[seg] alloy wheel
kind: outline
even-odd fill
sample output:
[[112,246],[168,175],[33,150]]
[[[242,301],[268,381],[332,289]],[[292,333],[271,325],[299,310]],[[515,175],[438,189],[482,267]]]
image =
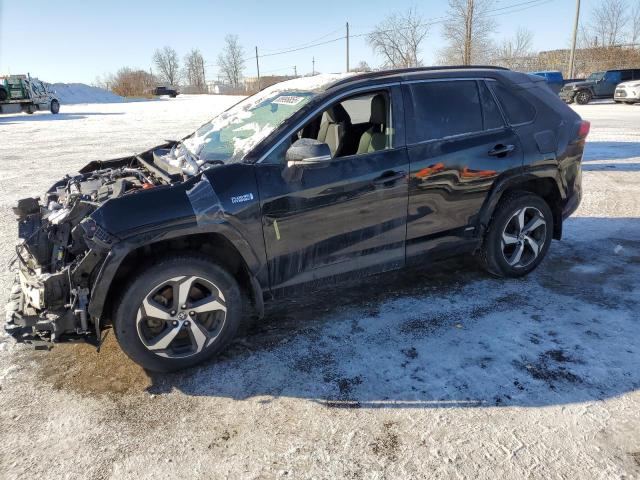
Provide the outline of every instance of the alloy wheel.
[[196,276],[181,276],[172,278],[154,287],[143,299],[137,313],[136,326],[140,340],[147,349],[159,356],[167,358],[183,358],[195,355],[212,344],[219,335],[225,323],[227,313],[224,295],[218,287],[204,278]]
[[501,238],[501,249],[505,260],[510,267],[515,268],[525,268],[535,261],[541,253],[546,239],[547,222],[542,213],[536,207],[523,207],[515,212],[506,224],[503,230]]

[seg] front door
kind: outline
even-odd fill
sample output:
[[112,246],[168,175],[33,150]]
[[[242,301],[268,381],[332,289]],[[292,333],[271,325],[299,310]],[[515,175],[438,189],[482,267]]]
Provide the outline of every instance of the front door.
[[405,102],[414,121],[415,128],[407,127],[407,141],[411,167],[409,205],[407,223],[407,258],[414,258],[422,253],[459,247],[474,241],[474,225],[483,203],[496,179],[507,170],[521,170],[523,157],[521,145],[515,133],[505,123],[494,98],[484,81],[469,79],[411,83],[404,86]]
[[[402,102],[399,90],[387,88],[343,98],[323,111],[318,111],[311,121],[297,132],[292,132],[261,162],[255,165],[263,218],[263,229],[269,268],[270,284],[273,289],[357,271],[375,272],[404,265],[409,163],[406,150],[397,132],[401,124],[397,102]],[[289,167],[285,159],[286,152],[292,143],[302,137],[315,139],[330,145],[332,159],[312,168]]]

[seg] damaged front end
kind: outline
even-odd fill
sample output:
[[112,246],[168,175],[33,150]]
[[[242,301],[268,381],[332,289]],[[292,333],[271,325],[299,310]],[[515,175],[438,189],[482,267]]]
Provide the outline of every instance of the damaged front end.
[[140,155],[104,162],[92,162],[76,175],[66,177],[52,186],[43,197],[22,199],[14,209],[19,223],[19,241],[16,247],[16,256],[11,265],[17,274],[6,309],[5,330],[19,341],[32,342],[43,340],[59,341],[63,339],[83,338],[96,343],[100,338],[100,319],[89,316],[88,307],[96,277],[109,252],[119,240],[94,220],[95,213],[109,200],[131,195],[182,180],[182,174],[163,170],[154,163],[154,156],[166,150],[155,150]]

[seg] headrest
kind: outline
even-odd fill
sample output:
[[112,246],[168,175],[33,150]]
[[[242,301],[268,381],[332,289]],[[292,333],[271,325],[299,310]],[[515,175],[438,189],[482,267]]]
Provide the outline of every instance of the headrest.
[[333,106],[326,111],[328,118],[334,123],[350,123],[350,118],[347,112],[342,105],[338,103]]
[[387,118],[386,100],[384,94],[377,94],[372,98],[371,105],[371,112],[370,123],[375,125],[379,124],[382,125],[386,124]]

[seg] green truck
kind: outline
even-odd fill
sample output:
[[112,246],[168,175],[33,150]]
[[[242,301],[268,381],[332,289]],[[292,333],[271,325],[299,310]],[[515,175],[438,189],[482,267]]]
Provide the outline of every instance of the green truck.
[[0,76],[0,113],[17,113],[21,111],[32,114],[39,110],[47,110],[54,114],[58,114],[60,107],[60,103],[54,92],[43,82],[35,78],[31,78],[28,74],[24,75],[14,75]]

